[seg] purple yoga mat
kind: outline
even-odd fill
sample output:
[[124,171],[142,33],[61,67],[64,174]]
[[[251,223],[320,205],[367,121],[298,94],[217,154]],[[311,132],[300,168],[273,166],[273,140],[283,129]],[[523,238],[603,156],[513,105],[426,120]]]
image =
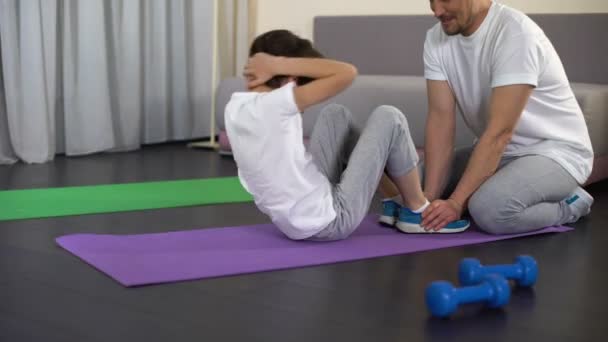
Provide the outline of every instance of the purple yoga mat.
[[59,245],[125,286],[135,286],[240,274],[333,263],[458,246],[474,244],[538,234],[570,231],[569,227],[551,227],[530,233],[504,236],[487,235],[472,230],[457,234],[404,234],[392,229],[382,227],[376,223],[376,216],[372,215],[365,219],[355,233],[346,240],[331,242],[292,241],[283,236],[274,225],[270,224],[236,227],[213,228],[185,231],[135,235],[113,235],[79,234],[63,236],[56,239]]

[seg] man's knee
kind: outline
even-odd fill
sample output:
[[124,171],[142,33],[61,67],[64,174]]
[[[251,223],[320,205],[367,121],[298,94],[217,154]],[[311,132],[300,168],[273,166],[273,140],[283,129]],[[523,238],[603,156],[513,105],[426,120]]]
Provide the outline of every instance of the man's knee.
[[473,220],[481,230],[491,234],[507,234],[512,233],[516,230],[518,222],[518,217],[524,209],[516,199],[498,189],[494,189],[482,186],[479,190],[474,193],[469,200],[468,209]]

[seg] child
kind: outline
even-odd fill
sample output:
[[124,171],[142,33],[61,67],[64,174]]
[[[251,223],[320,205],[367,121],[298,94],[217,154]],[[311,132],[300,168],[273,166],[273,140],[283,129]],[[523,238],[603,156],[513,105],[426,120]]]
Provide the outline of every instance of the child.
[[[340,105],[329,105],[323,109],[311,134],[309,152],[304,148],[301,114],[304,110],[337,94],[348,87],[357,75],[357,69],[350,64],[323,58],[312,46],[310,41],[300,38],[286,30],[274,30],[257,37],[251,47],[249,61],[244,70],[249,92],[234,93],[225,109],[225,123],[241,182],[247,191],[253,195],[256,204],[287,237],[296,240],[337,240],[346,238],[355,230],[367,213],[373,196],[385,169],[389,177],[401,194],[402,203],[409,208],[395,209],[394,215],[404,219],[396,220],[398,229],[409,232],[425,232],[420,226],[420,213],[429,205],[422,191],[416,166],[418,159],[404,115],[395,107],[381,106],[372,113],[360,136],[354,129],[350,112]],[[468,227],[467,221],[453,223],[446,231],[462,231]]]

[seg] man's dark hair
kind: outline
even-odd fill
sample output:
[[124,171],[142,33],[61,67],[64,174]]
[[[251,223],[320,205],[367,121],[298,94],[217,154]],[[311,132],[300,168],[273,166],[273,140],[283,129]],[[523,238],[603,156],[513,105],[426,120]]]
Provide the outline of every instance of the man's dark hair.
[[[322,54],[314,48],[309,40],[301,38],[287,30],[274,30],[265,33],[257,37],[252,43],[249,54],[250,57],[261,52],[276,56],[304,58],[323,58]],[[264,84],[273,89],[279,88],[286,78],[293,75],[277,75]],[[312,81],[312,78],[304,77],[297,77],[297,85],[303,85]]]

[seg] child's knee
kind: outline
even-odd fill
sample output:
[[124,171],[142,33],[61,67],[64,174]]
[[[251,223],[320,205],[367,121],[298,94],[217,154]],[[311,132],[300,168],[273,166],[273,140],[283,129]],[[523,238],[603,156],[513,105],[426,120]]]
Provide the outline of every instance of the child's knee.
[[396,127],[400,126],[409,132],[409,127],[406,116],[397,108],[393,106],[387,105],[381,105],[374,110],[369,118],[374,122],[386,125],[390,127]]
[[338,118],[346,120],[349,120],[352,116],[349,110],[345,106],[338,104],[333,103],[324,107],[321,111],[320,116],[328,119],[333,119]]

